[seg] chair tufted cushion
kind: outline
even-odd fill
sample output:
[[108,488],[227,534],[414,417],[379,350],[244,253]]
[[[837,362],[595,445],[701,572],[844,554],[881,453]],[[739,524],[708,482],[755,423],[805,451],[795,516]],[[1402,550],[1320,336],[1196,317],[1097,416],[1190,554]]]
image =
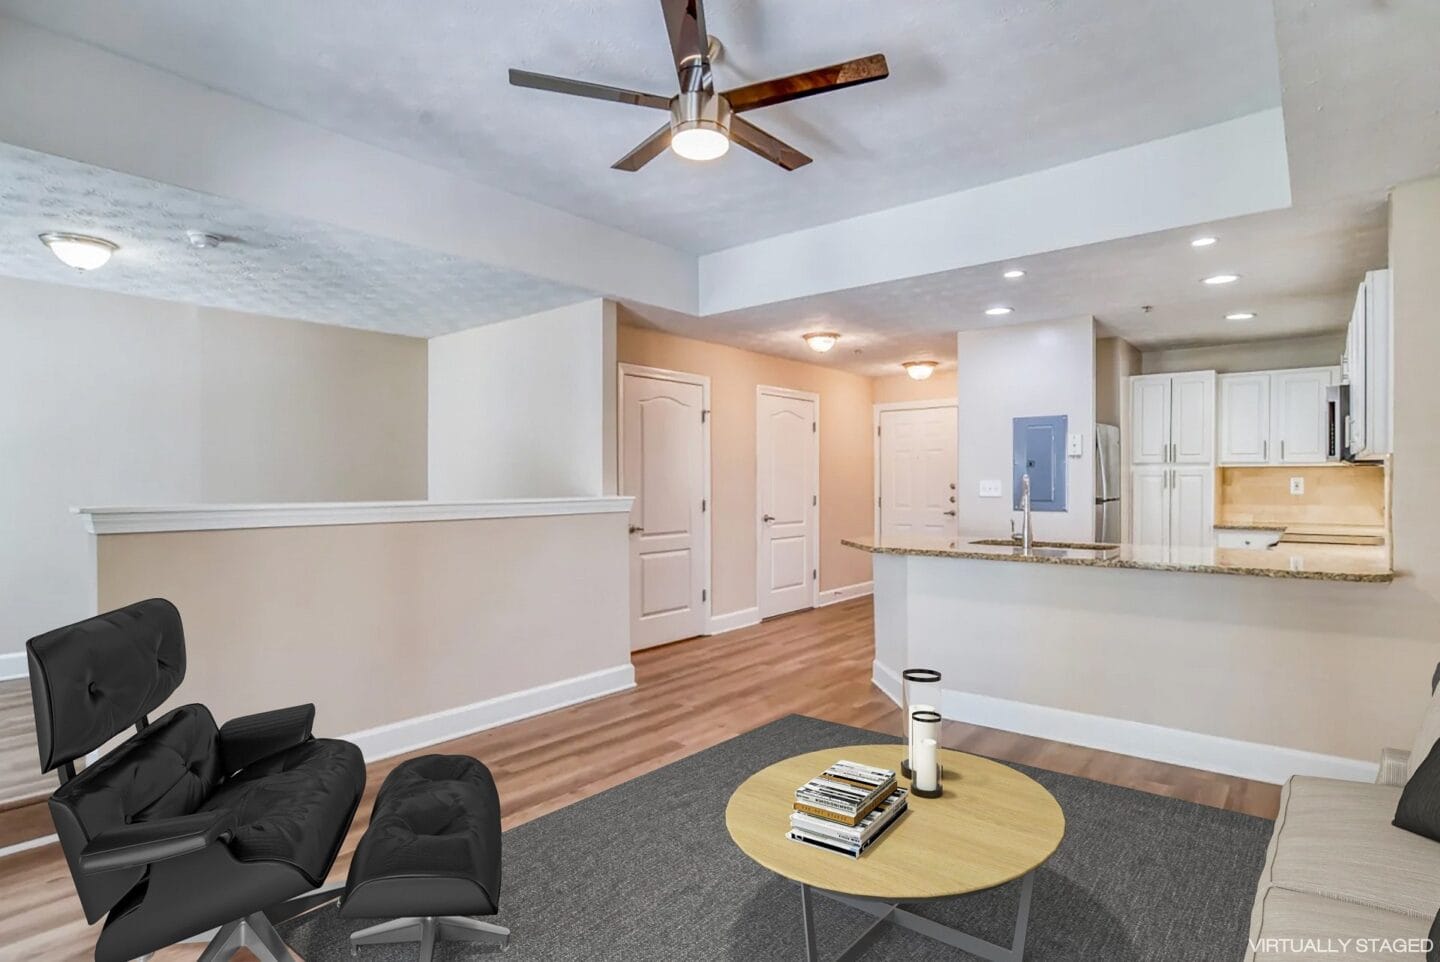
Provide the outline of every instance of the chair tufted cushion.
[[94,750],[162,704],[184,679],[186,664],[183,631],[178,610],[165,599],[150,599],[39,635],[26,644],[41,766],[45,772]]
[[490,915],[498,911],[500,880],[500,810],[498,794],[489,769],[473,757],[453,755],[428,755],[402,763],[387,777],[378,794],[370,824],[354,855],[341,914],[358,918],[422,915]]
[[229,847],[240,861],[275,860],[294,865],[314,885],[322,884],[364,789],[365,769],[360,750],[351,743],[330,739],[312,739],[254,762],[223,783],[201,804],[199,811],[228,810],[236,821]]

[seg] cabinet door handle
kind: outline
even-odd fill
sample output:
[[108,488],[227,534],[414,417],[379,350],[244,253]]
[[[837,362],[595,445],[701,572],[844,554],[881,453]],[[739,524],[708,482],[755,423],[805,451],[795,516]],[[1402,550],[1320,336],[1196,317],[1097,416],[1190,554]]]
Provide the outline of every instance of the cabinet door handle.
[[1280,457],[1281,461],[1285,461],[1285,441],[1283,438],[1280,443]]
[[1262,439],[1262,460],[1268,461],[1268,439]]

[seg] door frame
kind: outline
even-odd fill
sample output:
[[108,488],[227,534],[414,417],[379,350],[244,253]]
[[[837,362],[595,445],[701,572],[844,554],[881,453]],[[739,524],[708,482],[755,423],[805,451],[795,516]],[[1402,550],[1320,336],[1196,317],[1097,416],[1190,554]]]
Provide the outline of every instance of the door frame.
[[819,551],[820,541],[820,513],[819,498],[821,493],[820,470],[820,444],[818,430],[820,418],[820,397],[818,393],[759,384],[756,387],[755,402],[755,496],[754,506],[756,611],[758,617],[764,618],[760,613],[762,592],[761,559],[763,548],[763,524],[760,511],[762,482],[759,470],[759,455],[761,415],[760,398],[766,394],[813,402],[815,414],[812,451],[812,466],[815,490],[810,510],[811,532],[808,540],[815,573],[810,586],[810,608],[818,608],[821,567]]
[[[881,529],[881,437],[880,433],[881,415],[886,412],[940,408],[956,408],[958,418],[958,397],[929,400],[877,403],[873,405],[873,431],[872,439],[873,489],[875,496],[873,515],[873,533],[878,539]],[[957,460],[958,458],[958,420],[957,421]]]
[[[711,382],[709,376],[620,362],[618,366],[616,424],[616,439],[617,491],[624,491],[624,411],[626,374],[699,386],[702,390],[702,462],[703,480],[702,487],[704,504],[702,524],[703,547],[702,554],[702,616],[704,633],[710,633],[713,601],[712,548],[711,532],[714,503],[711,487]],[[627,556],[630,542],[627,536]]]

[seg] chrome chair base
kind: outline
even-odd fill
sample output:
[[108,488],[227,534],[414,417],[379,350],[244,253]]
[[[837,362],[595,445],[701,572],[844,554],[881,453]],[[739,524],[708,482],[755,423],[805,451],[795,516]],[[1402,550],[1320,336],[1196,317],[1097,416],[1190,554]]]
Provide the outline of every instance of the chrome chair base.
[[418,962],[429,962],[433,959],[435,944],[440,941],[460,941],[493,946],[503,949],[507,947],[510,935],[509,930],[501,926],[467,917],[455,916],[430,916],[393,919],[355,932],[350,937],[352,955],[358,954],[358,948],[363,945],[419,942]]

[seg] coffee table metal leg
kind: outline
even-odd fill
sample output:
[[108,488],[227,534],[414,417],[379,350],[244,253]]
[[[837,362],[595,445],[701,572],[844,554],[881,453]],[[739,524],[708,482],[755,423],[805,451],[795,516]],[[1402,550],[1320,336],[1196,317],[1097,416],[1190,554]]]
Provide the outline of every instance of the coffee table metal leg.
[[[888,902],[843,895],[823,890],[816,890],[820,894],[874,917],[874,922],[835,962],[843,962],[854,957],[873,937],[882,923],[888,922],[992,962],[1023,962],[1033,890],[1034,872],[1023,876],[1011,947],[995,944],[908,911]],[[807,962],[816,962],[813,916],[807,886],[802,885],[802,904],[806,928]]]

